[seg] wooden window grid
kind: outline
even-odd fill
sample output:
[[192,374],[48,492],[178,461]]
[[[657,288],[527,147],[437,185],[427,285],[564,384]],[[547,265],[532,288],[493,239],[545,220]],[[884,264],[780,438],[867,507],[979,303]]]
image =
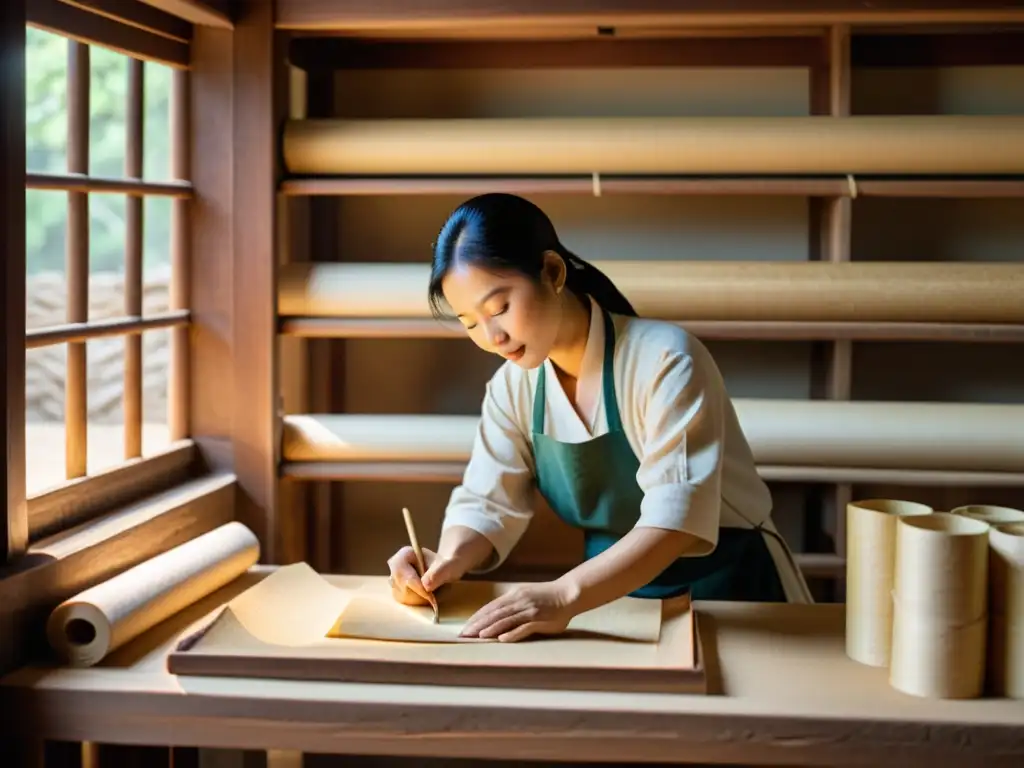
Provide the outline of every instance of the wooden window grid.
[[[189,436],[189,262],[190,234],[189,205],[194,193],[190,178],[190,102],[188,66],[190,26],[142,4],[119,4],[116,16],[106,13],[112,5],[104,0],[68,4],[59,0],[35,0],[27,6],[27,25],[68,39],[67,84],[67,173],[26,173],[25,189],[65,191],[67,198],[66,272],[67,278],[66,323],[25,331],[25,350],[67,344],[64,418],[66,434],[66,483],[27,499],[20,512],[9,509],[8,516],[22,514],[27,520],[8,520],[7,559],[23,553],[32,541],[91,517],[148,489],[160,478],[178,479],[190,464],[195,451]],[[87,341],[106,337],[124,337],[123,409],[124,413],[123,464],[91,476],[87,473]],[[125,164],[121,179],[89,175],[90,51],[97,44],[126,56],[127,76]],[[125,263],[123,316],[99,321],[89,321],[89,196],[92,192],[125,195]],[[142,434],[143,332],[158,329],[170,330],[170,364],[168,388],[169,447],[143,458]],[[171,66],[170,181],[150,181],[143,178],[145,61]],[[169,311],[143,315],[143,205],[146,197],[171,198]]]

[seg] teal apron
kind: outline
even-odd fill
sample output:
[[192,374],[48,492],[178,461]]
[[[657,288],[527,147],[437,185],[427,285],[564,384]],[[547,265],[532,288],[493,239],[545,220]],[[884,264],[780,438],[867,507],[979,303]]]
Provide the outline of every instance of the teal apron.
[[[634,527],[639,518],[643,493],[636,478],[640,464],[623,430],[615,393],[614,372],[615,331],[610,314],[603,312],[605,339],[603,370],[603,398],[609,432],[582,443],[557,442],[544,434],[546,378],[543,365],[539,370],[534,404],[532,436],[538,489],[554,512],[565,522],[584,531],[586,560],[592,558],[610,547]],[[631,594],[636,597],[665,598],[689,592],[693,599],[786,602],[786,597],[775,565],[760,528],[720,528],[717,547],[706,556],[680,557],[646,585]]]

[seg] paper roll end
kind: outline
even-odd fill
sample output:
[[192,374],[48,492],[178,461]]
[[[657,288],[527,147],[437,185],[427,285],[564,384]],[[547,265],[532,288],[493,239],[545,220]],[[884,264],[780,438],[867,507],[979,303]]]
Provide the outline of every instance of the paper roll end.
[[48,643],[61,660],[73,667],[87,667],[95,665],[106,655],[109,647],[109,630],[98,611],[91,605],[70,602],[59,605],[51,614],[47,622],[46,631]]

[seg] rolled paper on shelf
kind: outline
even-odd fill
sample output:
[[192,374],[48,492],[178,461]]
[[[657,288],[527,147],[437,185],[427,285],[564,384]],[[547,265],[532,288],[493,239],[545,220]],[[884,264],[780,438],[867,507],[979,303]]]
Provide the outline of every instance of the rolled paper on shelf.
[[932,514],[931,506],[914,502],[890,499],[870,499],[848,503],[846,510],[847,541],[845,642],[847,656],[857,662],[874,667],[886,667],[889,663],[891,648],[893,614],[892,599],[896,561],[897,522],[901,517]]
[[889,679],[892,687],[910,695],[932,698],[975,698],[983,693],[985,680],[988,594],[989,524],[965,516],[936,512],[929,515],[901,517],[897,522],[896,565],[893,598],[893,629]]
[[1012,174],[1024,172],[1024,116],[860,115],[854,116],[545,117],[461,119],[294,119],[287,122],[282,136],[284,165],[293,174],[382,174],[386,175],[445,174],[954,174]]
[[[963,323],[1024,323],[1024,263],[835,262],[638,261],[594,260],[594,264],[612,280],[642,316],[677,321],[908,322]],[[279,273],[278,310],[283,317],[306,317],[430,319],[431,315],[427,297],[429,263],[382,263],[316,264],[296,262],[281,266]]]
[[[930,403],[764,399],[737,398],[733,401],[743,430],[759,465],[888,468],[912,470],[985,471],[1020,472],[1024,467],[1024,405],[965,403]],[[283,460],[296,462],[381,461],[468,461],[479,419],[475,416],[407,414],[311,414],[285,416],[283,427]]]
[[992,505],[965,505],[950,510],[952,514],[962,515],[994,525],[1006,523],[1017,523],[1024,522],[1024,511],[1008,507]]
[[989,532],[989,614],[989,652],[988,671],[989,687],[994,695],[1024,700],[1024,523],[1006,523],[992,526]]
[[252,531],[239,522],[231,522],[154,557],[61,603],[49,616],[46,629],[48,642],[61,658],[74,667],[93,666],[127,642],[239,577],[259,560],[259,542]]

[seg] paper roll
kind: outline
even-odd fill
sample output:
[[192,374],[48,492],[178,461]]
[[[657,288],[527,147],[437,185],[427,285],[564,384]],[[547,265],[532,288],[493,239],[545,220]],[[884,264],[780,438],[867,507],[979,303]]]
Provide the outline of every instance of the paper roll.
[[[901,322],[1024,323],[1024,263],[845,262],[809,261],[792,262],[650,261],[594,260],[594,264],[612,280],[642,316],[670,320],[711,321]],[[282,316],[425,319],[431,317],[427,300],[429,263],[348,263],[317,264],[294,262],[279,269],[278,310]]]
[[1006,523],[993,526],[989,532],[989,576],[990,634],[988,676],[990,689],[995,695],[1024,700],[1024,523]]
[[932,514],[931,506],[908,501],[884,499],[872,499],[849,503],[846,508],[847,544],[846,589],[846,652],[849,658],[869,666],[886,667],[890,660],[893,616],[892,593],[894,584],[897,519],[904,516]]
[[972,698],[982,695],[985,680],[988,594],[989,524],[965,516],[936,511],[932,515],[902,517],[897,522],[896,563],[893,598],[893,626],[890,683],[896,689],[911,695],[933,698]]
[[[964,471],[974,470],[1015,472],[1024,470],[1024,405],[965,403],[930,403],[764,399],[735,398],[733,402],[740,423],[759,465],[853,467]],[[285,461],[468,461],[479,419],[475,416],[407,414],[297,414],[284,417],[282,454]],[[529,408],[524,403],[520,412],[529,415]]]
[[966,505],[952,509],[951,513],[970,517],[994,525],[1010,523],[1024,522],[1024,511],[1013,508],[993,505]]
[[289,172],[297,174],[825,174],[1010,174],[1024,172],[1024,116],[968,116],[934,115],[860,116],[807,116],[609,117],[473,119],[308,119],[287,121],[283,134],[283,158]]
[[87,667],[97,664],[110,653],[147,630],[235,579],[259,560],[259,543],[252,531],[239,522],[231,522],[142,563],[61,603],[50,615],[46,628],[48,641],[61,658],[74,667]]

